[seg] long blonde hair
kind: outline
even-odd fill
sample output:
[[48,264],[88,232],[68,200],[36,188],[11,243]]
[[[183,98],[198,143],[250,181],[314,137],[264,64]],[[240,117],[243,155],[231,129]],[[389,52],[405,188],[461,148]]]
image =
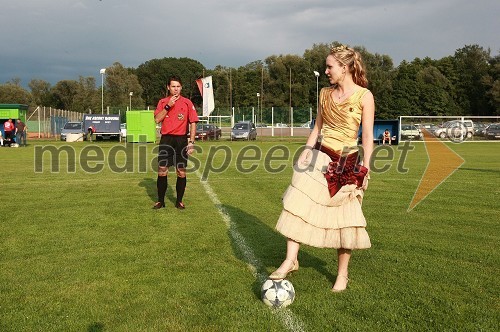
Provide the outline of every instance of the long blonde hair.
[[368,86],[368,81],[366,75],[365,67],[359,52],[345,45],[334,47],[331,48],[330,53],[334,58],[342,64],[348,66],[348,69],[351,74],[354,83],[365,88]]

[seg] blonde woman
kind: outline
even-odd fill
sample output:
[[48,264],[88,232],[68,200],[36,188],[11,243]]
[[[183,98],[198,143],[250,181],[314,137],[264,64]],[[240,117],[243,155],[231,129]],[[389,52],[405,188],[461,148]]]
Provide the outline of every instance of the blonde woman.
[[[361,207],[364,192],[368,186],[370,158],[373,150],[373,128],[375,107],[373,95],[367,88],[368,83],[360,53],[344,45],[332,48],[326,59],[326,68],[325,73],[332,85],[320,91],[320,103],[315,125],[307,140],[305,149],[294,166],[294,172],[291,184],[283,196],[283,210],[276,226],[277,231],[287,238],[287,248],[286,257],[278,269],[270,275],[270,279],[282,279],[299,268],[298,255],[300,244],[323,248],[333,248],[337,250],[338,264],[338,273],[332,288],[332,292],[340,292],[346,289],[349,281],[348,266],[352,250],[368,248],[372,245],[365,229],[366,223]],[[357,145],[357,140],[360,123],[362,123],[362,150]]]

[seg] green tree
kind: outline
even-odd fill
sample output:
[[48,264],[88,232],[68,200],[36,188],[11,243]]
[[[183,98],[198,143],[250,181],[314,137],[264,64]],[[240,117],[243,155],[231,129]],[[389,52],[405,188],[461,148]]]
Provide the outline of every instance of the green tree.
[[491,59],[488,74],[483,77],[483,83],[487,88],[487,95],[489,103],[491,107],[492,111],[491,115],[500,115],[500,54]]
[[[319,71],[318,88],[329,86],[328,79],[324,73],[325,61],[331,47],[341,45],[337,40],[329,44],[323,43],[315,44],[302,55],[272,55],[263,60],[257,60],[236,69],[219,65],[209,71],[198,61],[188,58],[172,58],[152,59],[134,68],[125,68],[118,62],[107,68],[105,86],[105,105],[126,109],[131,99],[133,108],[154,108],[160,98],[165,97],[167,79],[173,75],[179,76],[183,82],[183,94],[194,102],[197,107],[201,107],[202,99],[195,80],[205,76],[212,75],[216,110],[221,109],[225,115],[231,114],[231,107],[255,108],[259,101],[262,108],[274,107],[282,113],[278,121],[290,122],[289,106],[299,109],[316,109],[316,78],[313,71]],[[362,46],[354,46],[361,54],[366,67],[369,88],[375,96],[377,118],[395,118],[401,115],[487,115],[500,114],[499,54],[492,58],[489,51],[477,45],[467,45],[451,55],[438,60],[416,58],[411,62],[403,61],[396,69],[389,55],[371,54]],[[23,90],[17,78],[0,86],[0,97],[6,102],[35,104],[84,112],[100,110],[101,101],[100,88],[95,88],[95,79],[80,77],[78,81],[60,81],[54,87],[42,80],[32,80],[29,84],[32,93]],[[264,120],[270,123],[270,111]],[[295,118],[294,123],[302,120]]]
[[375,97],[376,111],[376,117],[382,119],[395,118],[396,116],[391,108],[391,100],[393,96],[393,89],[392,82],[396,73],[394,68],[392,59],[387,55],[382,55],[377,53],[373,54],[369,53],[364,47],[358,46],[355,48],[361,55],[367,73],[368,87]]
[[[132,108],[143,108],[144,104],[142,99],[143,89],[134,71],[126,68],[118,62],[115,62],[112,66],[106,69],[105,91],[106,101],[107,104],[114,107],[120,107],[126,110],[131,101],[132,104]],[[134,93],[133,94],[131,99],[130,92]]]
[[4,84],[0,84],[0,103],[13,104],[23,104],[32,105],[31,100],[32,102],[32,97],[30,93],[26,90],[20,86],[20,79],[13,79],[12,81]]
[[233,104],[239,107],[252,107],[257,108],[257,93],[260,93],[261,89],[261,75],[264,64],[260,61],[255,61],[237,69],[232,77],[233,79],[233,91],[234,93]]
[[156,107],[158,100],[166,96],[166,85],[169,77],[175,75],[181,78],[183,85],[183,95],[192,98],[196,95],[199,96],[199,92],[195,80],[203,76],[205,70],[204,66],[198,61],[187,58],[171,58],[153,59],[138,66],[138,68],[133,72],[137,75],[139,82],[143,89],[142,96],[146,106]]
[[78,112],[85,113],[101,113],[101,95],[96,88],[96,82],[94,77],[84,77],[80,76],[76,86],[76,92],[73,99],[73,110]]
[[214,92],[214,99],[216,108],[221,108],[227,110],[225,116],[231,114],[230,109],[232,106],[232,76],[234,72],[234,69],[217,65],[211,73]]
[[419,88],[420,96],[419,103],[421,114],[426,115],[437,116],[451,114],[456,115],[460,111],[449,92],[451,89],[451,84],[449,81],[436,67],[430,65],[423,68],[417,73],[416,78]]
[[[275,107],[275,121],[291,123],[290,107],[294,107],[294,123],[306,121],[309,117],[309,108],[315,108],[316,104],[316,94],[315,92],[316,80],[309,63],[302,57],[295,55],[275,55],[268,57],[265,61],[268,69],[269,81],[266,90],[267,101],[268,105]],[[270,117],[265,121],[270,122]],[[311,91],[314,91],[311,99]]]
[[455,51],[455,64],[459,79],[456,83],[457,93],[458,98],[457,102],[463,110],[465,115],[487,115],[492,113],[492,109],[491,105],[488,101],[488,86],[486,85],[490,64],[490,51],[484,49],[478,45],[468,45]]
[[[304,52],[303,57],[305,61],[309,66],[308,73],[311,77],[307,80],[313,84],[309,84],[309,97],[308,104],[313,105],[313,110],[316,111],[317,96],[316,85],[316,77],[313,72],[316,71],[321,75],[318,78],[318,95],[321,88],[329,86],[329,82],[327,77],[325,74],[325,68],[326,58],[330,51],[330,44],[321,43],[319,44],[313,44],[313,48],[308,49]],[[339,44],[337,41],[331,44]]]
[[33,100],[34,105],[41,106],[53,106],[53,97],[51,93],[51,84],[46,81],[38,79],[33,79],[28,83],[31,93]]
[[270,81],[268,89],[273,98],[273,105],[278,107],[311,106],[314,104],[309,100],[310,86],[315,84],[315,78],[311,73],[310,66],[303,58],[296,55],[274,55],[267,58],[265,61],[268,68]]
[[419,86],[416,80],[417,74],[422,67],[420,59],[417,58],[411,63],[404,61],[397,68],[396,73],[392,81],[392,97],[389,103],[389,111],[386,115],[391,118],[395,118],[402,115],[407,116],[421,114],[420,110],[419,99],[420,94],[419,90]]
[[51,92],[54,98],[54,106],[57,108],[70,111],[76,111],[73,106],[74,106],[74,97],[78,94],[79,88],[79,82],[72,80],[62,80],[64,81],[59,81],[56,85],[52,87]]

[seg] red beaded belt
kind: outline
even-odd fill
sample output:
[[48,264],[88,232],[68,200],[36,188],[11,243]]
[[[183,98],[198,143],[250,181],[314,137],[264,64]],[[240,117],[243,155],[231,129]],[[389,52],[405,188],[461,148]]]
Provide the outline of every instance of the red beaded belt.
[[322,151],[330,157],[331,161],[328,165],[326,172],[324,174],[327,181],[328,187],[331,197],[332,197],[339,191],[342,186],[350,184],[355,184],[359,187],[363,186],[363,181],[368,172],[367,168],[357,163],[358,156],[358,152],[353,153],[346,155],[341,155],[317,142],[315,149]]

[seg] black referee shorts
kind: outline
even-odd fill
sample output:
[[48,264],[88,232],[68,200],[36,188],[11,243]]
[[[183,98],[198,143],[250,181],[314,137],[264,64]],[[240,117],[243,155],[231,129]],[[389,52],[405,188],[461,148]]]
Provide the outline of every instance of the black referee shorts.
[[188,140],[186,135],[162,135],[159,146],[158,161],[158,166],[164,166],[169,167],[175,165],[176,168],[186,168],[187,166],[188,155],[187,150]]

